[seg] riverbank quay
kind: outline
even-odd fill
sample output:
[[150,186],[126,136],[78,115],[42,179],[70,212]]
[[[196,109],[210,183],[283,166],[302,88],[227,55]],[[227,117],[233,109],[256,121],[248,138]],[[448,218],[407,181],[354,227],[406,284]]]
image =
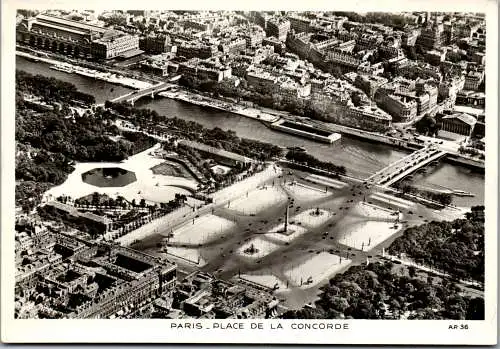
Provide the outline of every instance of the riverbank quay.
[[276,114],[272,114],[260,108],[250,107],[231,102],[213,98],[183,89],[174,92],[172,91],[167,91],[159,93],[159,95],[165,97],[200,106],[213,108],[219,110],[236,114],[268,123],[272,123],[277,121],[282,117]]
[[[235,103],[218,99],[183,89],[180,87],[178,91],[170,91],[162,92],[158,95],[165,97],[181,101],[200,106],[209,107],[224,111],[233,113],[261,121],[268,127],[273,123],[282,119],[292,121],[296,121],[305,122],[309,125],[337,133],[344,134],[367,141],[385,144],[409,151],[415,151],[424,147],[424,143],[413,140],[403,138],[399,138],[359,129],[341,125],[314,120],[307,118],[292,115],[288,113],[275,110],[271,114],[268,108],[262,108],[248,107]],[[447,155],[445,161],[453,162],[465,165],[475,168],[484,169],[484,161],[467,157],[458,153]]]
[[124,76],[126,72],[120,71],[114,71],[110,69],[106,72],[101,71],[103,68],[90,68],[81,66],[77,64],[65,62],[57,59],[52,58],[47,54],[40,56],[32,53],[16,50],[16,55],[27,59],[31,61],[47,63],[56,66],[61,66],[70,69],[69,74],[73,73],[91,78],[103,80],[112,84],[119,85],[138,90],[153,86],[150,82],[142,81],[137,79]]
[[285,112],[274,110],[272,115],[267,108],[258,108],[246,107],[236,103],[232,103],[183,89],[180,87],[178,91],[168,91],[159,93],[160,96],[182,101],[200,106],[206,106],[252,118],[267,122],[270,124],[278,121],[282,119],[293,121],[306,121],[313,126],[327,129],[337,133],[342,133],[362,139],[390,145],[413,151],[422,148],[424,145],[411,141],[349,127],[330,123],[317,121],[307,118],[295,116]]

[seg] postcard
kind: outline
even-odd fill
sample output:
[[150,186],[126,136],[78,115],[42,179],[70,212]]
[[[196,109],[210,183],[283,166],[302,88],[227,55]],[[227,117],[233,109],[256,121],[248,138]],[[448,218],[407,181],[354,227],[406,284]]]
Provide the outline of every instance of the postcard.
[[81,343],[409,344],[487,345],[497,341],[497,154],[498,138],[497,83],[497,9],[493,1],[454,1],[306,3],[142,2],[6,1],[2,13],[2,340],[9,343]]

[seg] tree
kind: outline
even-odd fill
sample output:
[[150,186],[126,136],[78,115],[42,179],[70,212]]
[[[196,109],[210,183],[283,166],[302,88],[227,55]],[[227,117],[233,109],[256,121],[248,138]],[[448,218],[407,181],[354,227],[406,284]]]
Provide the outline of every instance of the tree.
[[415,266],[409,266],[408,269],[409,275],[412,279],[413,278],[416,276],[416,270]]
[[399,319],[401,310],[401,304],[395,299],[391,299],[390,303],[389,304],[389,310],[393,313],[393,317],[396,319]]
[[92,195],[92,200],[91,198],[92,205],[97,207],[99,205],[100,201],[100,197],[99,193],[95,192]]

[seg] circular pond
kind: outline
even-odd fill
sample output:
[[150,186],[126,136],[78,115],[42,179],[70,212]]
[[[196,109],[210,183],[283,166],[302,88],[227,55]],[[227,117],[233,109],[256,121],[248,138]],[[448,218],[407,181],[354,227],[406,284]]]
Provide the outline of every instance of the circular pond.
[[135,173],[118,167],[112,167],[108,168],[96,168],[86,172],[82,173],[82,180],[86,183],[99,187],[122,187],[134,182],[137,180]]

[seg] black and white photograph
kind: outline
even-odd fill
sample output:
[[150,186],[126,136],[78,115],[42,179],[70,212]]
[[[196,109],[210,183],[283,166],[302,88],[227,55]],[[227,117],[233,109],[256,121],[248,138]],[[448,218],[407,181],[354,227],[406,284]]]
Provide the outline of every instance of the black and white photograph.
[[[141,3],[113,3],[106,9],[81,3],[44,6],[10,2],[10,42],[2,41],[2,51],[9,50],[10,87],[2,84],[2,108],[9,88],[10,115],[2,117],[2,152],[2,253],[2,271],[2,306],[11,329],[24,322],[51,329],[53,341],[71,341],[70,332],[84,318],[100,327],[99,341],[113,341],[104,328],[115,323],[127,342],[135,323],[165,332],[149,341],[213,343],[333,343],[344,335],[351,344],[362,343],[364,331],[357,320],[374,320],[362,325],[384,329],[386,343],[405,344],[393,323],[411,332],[420,326],[439,327],[444,343],[496,343],[497,239],[497,73],[497,31],[496,3],[480,2],[469,10],[420,8],[386,10],[328,7],[266,10],[186,7],[164,3],[140,9]],[[21,341],[31,335],[21,326],[11,338],[2,324],[2,340]],[[366,340],[384,344],[382,337],[367,332]],[[418,332],[410,335],[415,341],[427,344]],[[214,337],[203,339],[202,331],[212,331]]]

